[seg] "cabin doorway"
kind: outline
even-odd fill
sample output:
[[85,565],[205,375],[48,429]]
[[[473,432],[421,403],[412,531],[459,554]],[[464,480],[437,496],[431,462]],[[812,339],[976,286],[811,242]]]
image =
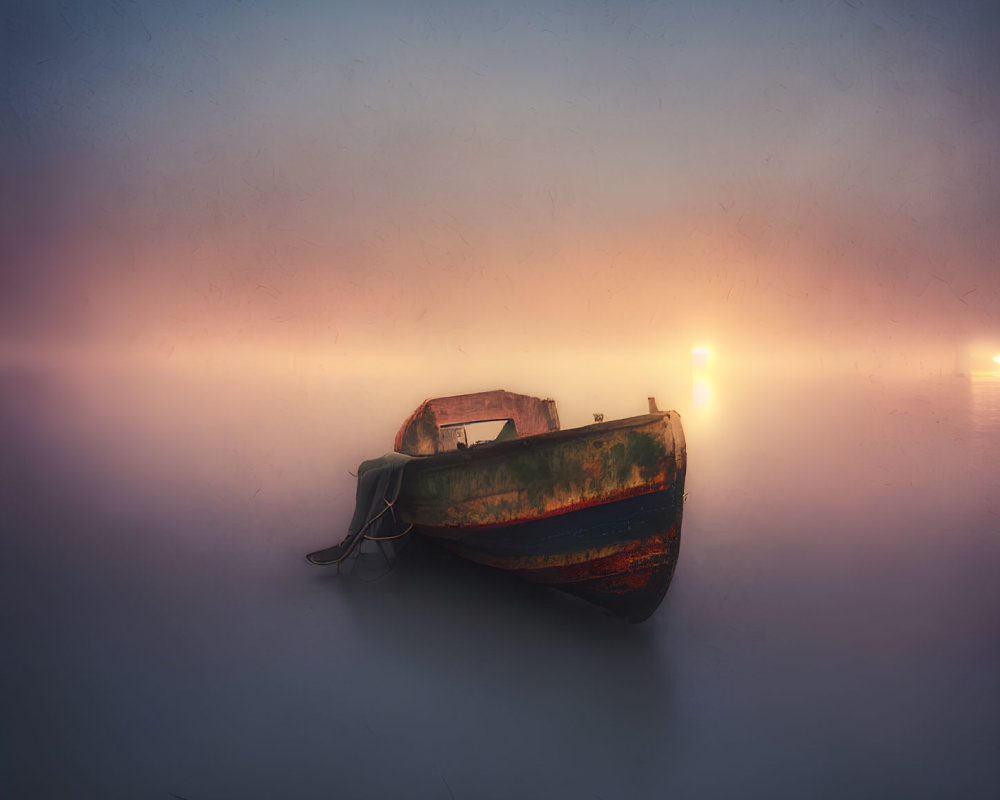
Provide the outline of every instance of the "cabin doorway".
[[458,449],[508,439],[517,438],[517,432],[513,419],[507,419],[487,420],[440,426],[441,435],[440,439],[444,449]]

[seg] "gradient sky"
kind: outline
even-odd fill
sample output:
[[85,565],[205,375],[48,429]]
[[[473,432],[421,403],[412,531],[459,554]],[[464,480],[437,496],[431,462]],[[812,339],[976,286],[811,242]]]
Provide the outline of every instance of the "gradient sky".
[[990,2],[491,3],[468,2],[346,3],[275,0],[232,2],[25,2],[3,3],[1,341],[115,345],[158,354],[199,347],[265,347],[434,354],[539,349],[563,352],[730,337],[807,347],[907,349],[913,343],[955,343],[1000,336],[1000,55],[1000,5]]
[[[349,796],[625,796],[997,796],[998,517],[1000,344],[1000,8],[998,0],[583,2],[232,0],[0,0],[0,509],[3,513],[0,726],[15,796],[180,797]],[[369,583],[373,571],[318,577],[301,555],[336,542],[352,517],[357,465],[390,449],[398,426],[424,398],[499,387],[555,398],[563,428],[645,412],[648,395],[683,415],[689,455],[682,557],[670,597],[649,631],[613,632],[548,599],[428,556]],[[938,368],[969,372],[973,348],[994,373],[943,381]],[[888,387],[893,368],[925,374]],[[690,359],[699,344],[712,345],[704,366]]]

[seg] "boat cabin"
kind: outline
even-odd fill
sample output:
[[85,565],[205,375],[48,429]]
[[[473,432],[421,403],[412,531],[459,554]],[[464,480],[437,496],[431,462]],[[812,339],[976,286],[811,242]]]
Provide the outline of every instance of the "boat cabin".
[[409,417],[396,435],[394,450],[412,456],[429,455],[452,451],[488,441],[511,439],[559,430],[559,420],[554,400],[497,390],[426,400]]

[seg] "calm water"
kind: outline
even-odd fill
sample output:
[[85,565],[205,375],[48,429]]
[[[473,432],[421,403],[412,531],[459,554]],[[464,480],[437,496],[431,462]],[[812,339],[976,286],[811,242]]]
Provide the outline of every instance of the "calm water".
[[[308,566],[303,553],[340,539],[352,510],[355,465],[388,449],[400,421],[427,395],[451,392],[380,378],[290,373],[278,379],[229,374],[8,369],[0,382],[3,640],[0,770],[5,796],[107,798],[384,798],[998,797],[1000,780],[1000,383],[991,376],[889,381],[866,375],[715,379],[710,391],[664,377],[658,400],[685,413],[690,464],[681,560],[667,601],[647,624],[624,626],[575,600],[477,569],[416,543],[404,549],[392,571],[373,553],[346,576]],[[618,416],[645,410],[642,386],[618,400],[556,384],[506,386],[557,398],[565,426],[585,423],[592,410]]]

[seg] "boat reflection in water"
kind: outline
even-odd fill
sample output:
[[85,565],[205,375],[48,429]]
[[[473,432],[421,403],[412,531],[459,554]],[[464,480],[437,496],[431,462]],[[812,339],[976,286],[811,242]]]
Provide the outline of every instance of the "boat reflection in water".
[[[356,507],[346,540],[336,546],[310,554],[309,560],[317,565],[339,563],[356,551],[362,541],[399,538],[412,531],[436,542],[463,557],[584,598],[631,622],[646,620],[666,595],[678,557],[686,466],[686,448],[679,413],[659,410],[651,397],[647,414],[560,431],[555,401],[498,390],[424,401],[398,432],[393,453],[363,463],[359,469]],[[487,442],[469,442],[468,429],[496,422],[497,438]]]

